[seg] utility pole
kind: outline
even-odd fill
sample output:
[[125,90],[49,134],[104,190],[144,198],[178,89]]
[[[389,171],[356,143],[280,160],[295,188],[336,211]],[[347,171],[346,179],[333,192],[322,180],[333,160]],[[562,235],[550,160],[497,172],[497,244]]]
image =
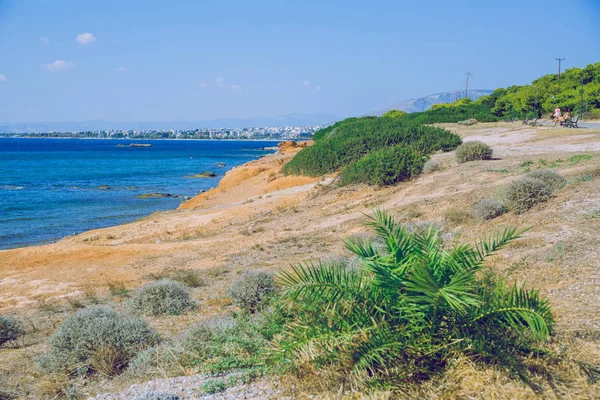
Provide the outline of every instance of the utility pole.
[[556,58],[554,59],[558,61],[558,83],[560,83],[561,66],[561,62],[566,59],[564,58]]
[[469,97],[468,96],[468,91],[469,77],[474,74],[467,72],[466,75],[466,81],[465,98]]

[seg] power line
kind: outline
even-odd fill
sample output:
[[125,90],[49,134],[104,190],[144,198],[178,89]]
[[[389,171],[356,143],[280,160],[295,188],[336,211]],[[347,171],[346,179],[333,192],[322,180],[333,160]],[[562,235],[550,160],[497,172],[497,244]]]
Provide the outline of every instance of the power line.
[[561,62],[566,59],[564,58],[555,58],[556,61],[558,61],[558,83],[560,83],[561,66]]

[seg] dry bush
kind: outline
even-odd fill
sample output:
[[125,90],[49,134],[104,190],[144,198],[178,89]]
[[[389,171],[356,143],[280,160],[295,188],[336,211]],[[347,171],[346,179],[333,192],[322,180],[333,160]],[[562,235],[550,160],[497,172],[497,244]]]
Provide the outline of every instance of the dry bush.
[[191,298],[188,290],[178,282],[171,280],[164,279],[150,284],[149,284],[135,291],[129,303],[131,310],[140,314],[153,316],[158,315],[179,315],[195,307],[195,303]]
[[512,182],[506,189],[505,195],[510,209],[517,213],[524,213],[537,204],[548,201],[552,197],[552,192],[545,183],[540,180],[529,177],[523,177]]
[[239,306],[242,310],[253,313],[259,310],[264,299],[270,294],[274,292],[276,288],[274,278],[272,273],[264,271],[247,271],[236,281],[232,285],[229,290],[229,294],[232,298],[235,304]]
[[442,169],[441,164],[441,163],[435,160],[429,160],[424,164],[423,171],[425,173],[430,173],[441,170]]
[[493,198],[488,198],[480,201],[475,204],[473,208],[473,212],[476,218],[480,220],[488,220],[493,219],[507,212],[507,208],[500,200]]
[[492,157],[493,151],[491,147],[484,143],[479,141],[473,141],[469,142],[465,142],[456,149],[456,158],[457,162],[462,163],[478,160],[490,160]]
[[24,330],[22,325],[20,321],[15,318],[10,316],[0,315],[0,346],[4,345],[3,344],[17,339],[24,334]]
[[157,344],[160,339],[158,335],[144,320],[134,317],[119,313],[109,308],[100,306],[96,306],[79,311],[63,321],[56,332],[48,339],[49,352],[38,359],[38,364],[46,373],[83,373],[87,371],[108,372],[112,375],[121,371],[138,352],[146,348]]
[[528,177],[540,180],[546,184],[550,190],[554,192],[559,190],[567,184],[567,180],[563,176],[559,174],[554,171],[546,169],[541,169],[532,171],[526,174],[526,177]]
[[463,210],[453,208],[446,211],[444,214],[444,219],[454,225],[459,225],[463,223],[467,222],[473,218],[473,216],[469,211]]

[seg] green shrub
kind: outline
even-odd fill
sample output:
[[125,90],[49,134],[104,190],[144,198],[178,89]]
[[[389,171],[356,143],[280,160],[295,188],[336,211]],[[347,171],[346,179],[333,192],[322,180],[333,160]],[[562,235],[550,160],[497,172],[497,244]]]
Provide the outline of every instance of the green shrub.
[[291,360],[316,369],[326,368],[358,383],[388,388],[412,380],[428,379],[436,371],[442,372],[448,361],[458,352],[478,360],[491,360],[512,368],[538,352],[537,346],[548,338],[553,326],[550,304],[535,289],[529,290],[517,284],[507,284],[505,279],[486,273],[484,266],[486,258],[523,234],[515,228],[508,228],[472,245],[457,243],[450,245],[439,240],[439,232],[432,228],[423,233],[408,233],[387,214],[376,211],[366,224],[378,237],[372,241],[351,240],[345,246],[358,257],[361,263],[358,268],[339,262],[300,265],[280,274],[282,307],[290,310],[290,319],[281,335],[277,335],[276,349]]
[[497,217],[506,213],[507,209],[503,203],[497,199],[493,198],[488,198],[480,201],[475,204],[473,208],[473,211],[476,218],[482,220],[488,220],[493,219]]
[[0,315],[0,346],[7,342],[12,341],[17,339],[24,334],[24,330],[20,321],[15,318],[10,316]]
[[550,199],[552,192],[546,184],[540,180],[529,177],[524,177],[514,181],[506,188],[505,195],[509,209],[522,214],[537,204],[544,202]]
[[145,315],[179,315],[195,307],[195,303],[191,298],[187,289],[179,283],[168,279],[165,279],[149,284],[135,291],[129,303],[130,307],[134,312]]
[[438,171],[442,169],[441,164],[441,163],[435,160],[429,160],[424,164],[423,168],[423,172],[428,173],[430,173]]
[[80,311],[70,316],[61,323],[58,329],[48,340],[49,352],[38,360],[40,367],[48,373],[73,372],[84,373],[90,371],[100,372],[109,375],[119,374],[137,353],[146,348],[157,344],[160,339],[158,335],[143,319],[119,313],[106,307],[96,306]]
[[355,183],[367,183],[373,185],[390,185],[402,181],[408,180],[419,175],[423,168],[425,161],[422,155],[410,148],[407,148],[401,145],[391,147],[382,149],[371,153],[365,156],[360,160],[349,165],[343,170],[340,176],[340,184],[344,185]]
[[466,142],[459,146],[456,150],[456,159],[459,163],[463,163],[471,161],[480,160],[488,160],[492,158],[493,149],[486,144],[482,142],[478,141],[472,141],[470,142]]
[[461,142],[459,137],[444,129],[428,126],[423,126],[404,122],[402,118],[351,118],[337,123],[316,133],[315,144],[302,150],[289,162],[284,166],[283,173],[290,174],[316,176],[338,171],[348,165],[359,160],[366,155],[374,151],[397,145],[411,147],[422,155],[427,156],[439,150],[448,151],[455,149]]
[[263,306],[262,303],[267,297],[275,291],[276,287],[273,274],[266,271],[246,271],[239,279],[233,283],[229,289],[229,294],[232,298],[234,303],[244,311],[252,313],[256,312]]
[[531,171],[525,175],[531,178],[538,179],[546,184],[550,190],[554,192],[562,188],[567,184],[567,180],[561,175],[551,170],[543,169]]
[[396,118],[400,118],[405,116],[407,113],[401,110],[394,110],[396,109],[388,111],[381,116],[383,117]]

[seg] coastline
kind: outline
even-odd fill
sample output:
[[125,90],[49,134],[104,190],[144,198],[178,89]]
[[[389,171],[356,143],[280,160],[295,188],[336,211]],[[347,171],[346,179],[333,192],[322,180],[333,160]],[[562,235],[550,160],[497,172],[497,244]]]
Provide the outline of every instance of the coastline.
[[[26,236],[26,234],[11,237],[10,226],[6,238],[0,251],[32,247],[41,247],[54,244],[66,239],[90,231],[124,225],[146,218],[156,213],[168,212],[178,209],[188,196],[192,198],[201,193],[216,187],[228,172],[232,169],[274,153],[273,145],[279,141],[273,140],[239,140],[239,142],[265,142],[257,154],[238,165],[227,162],[227,166],[219,168],[220,172],[218,177],[212,178],[206,182],[191,179],[187,179],[188,175],[182,176],[189,182],[187,186],[192,193],[170,191],[171,195],[164,197],[169,200],[157,200],[153,203],[145,199],[135,204],[144,204],[140,208],[151,208],[146,212],[131,212],[129,216],[123,215],[117,218],[121,212],[116,210],[111,214],[96,216],[90,215],[91,219],[87,229],[81,225],[81,221],[66,232],[62,232],[62,236],[44,237],[49,235]],[[233,140],[223,139],[148,139],[153,141],[158,140],[165,142],[188,141],[199,141],[227,143]],[[1,138],[10,140],[31,139],[69,139],[82,140],[86,139],[103,140],[128,143],[132,141],[125,139],[83,138]],[[141,195],[145,193],[158,193],[165,190],[159,187],[147,187]],[[122,186],[110,184],[110,181],[101,180],[102,186],[123,190]],[[104,188],[69,186],[70,189],[77,189],[84,192],[95,189],[100,190]],[[133,193],[131,199],[141,198],[139,193]],[[136,191],[141,191],[140,187],[135,186]],[[204,170],[200,168],[196,172],[200,173]],[[9,214],[8,221],[12,220]],[[104,201],[112,201],[108,198]],[[159,201],[161,205],[156,207]],[[39,212],[44,213],[43,208]]]

